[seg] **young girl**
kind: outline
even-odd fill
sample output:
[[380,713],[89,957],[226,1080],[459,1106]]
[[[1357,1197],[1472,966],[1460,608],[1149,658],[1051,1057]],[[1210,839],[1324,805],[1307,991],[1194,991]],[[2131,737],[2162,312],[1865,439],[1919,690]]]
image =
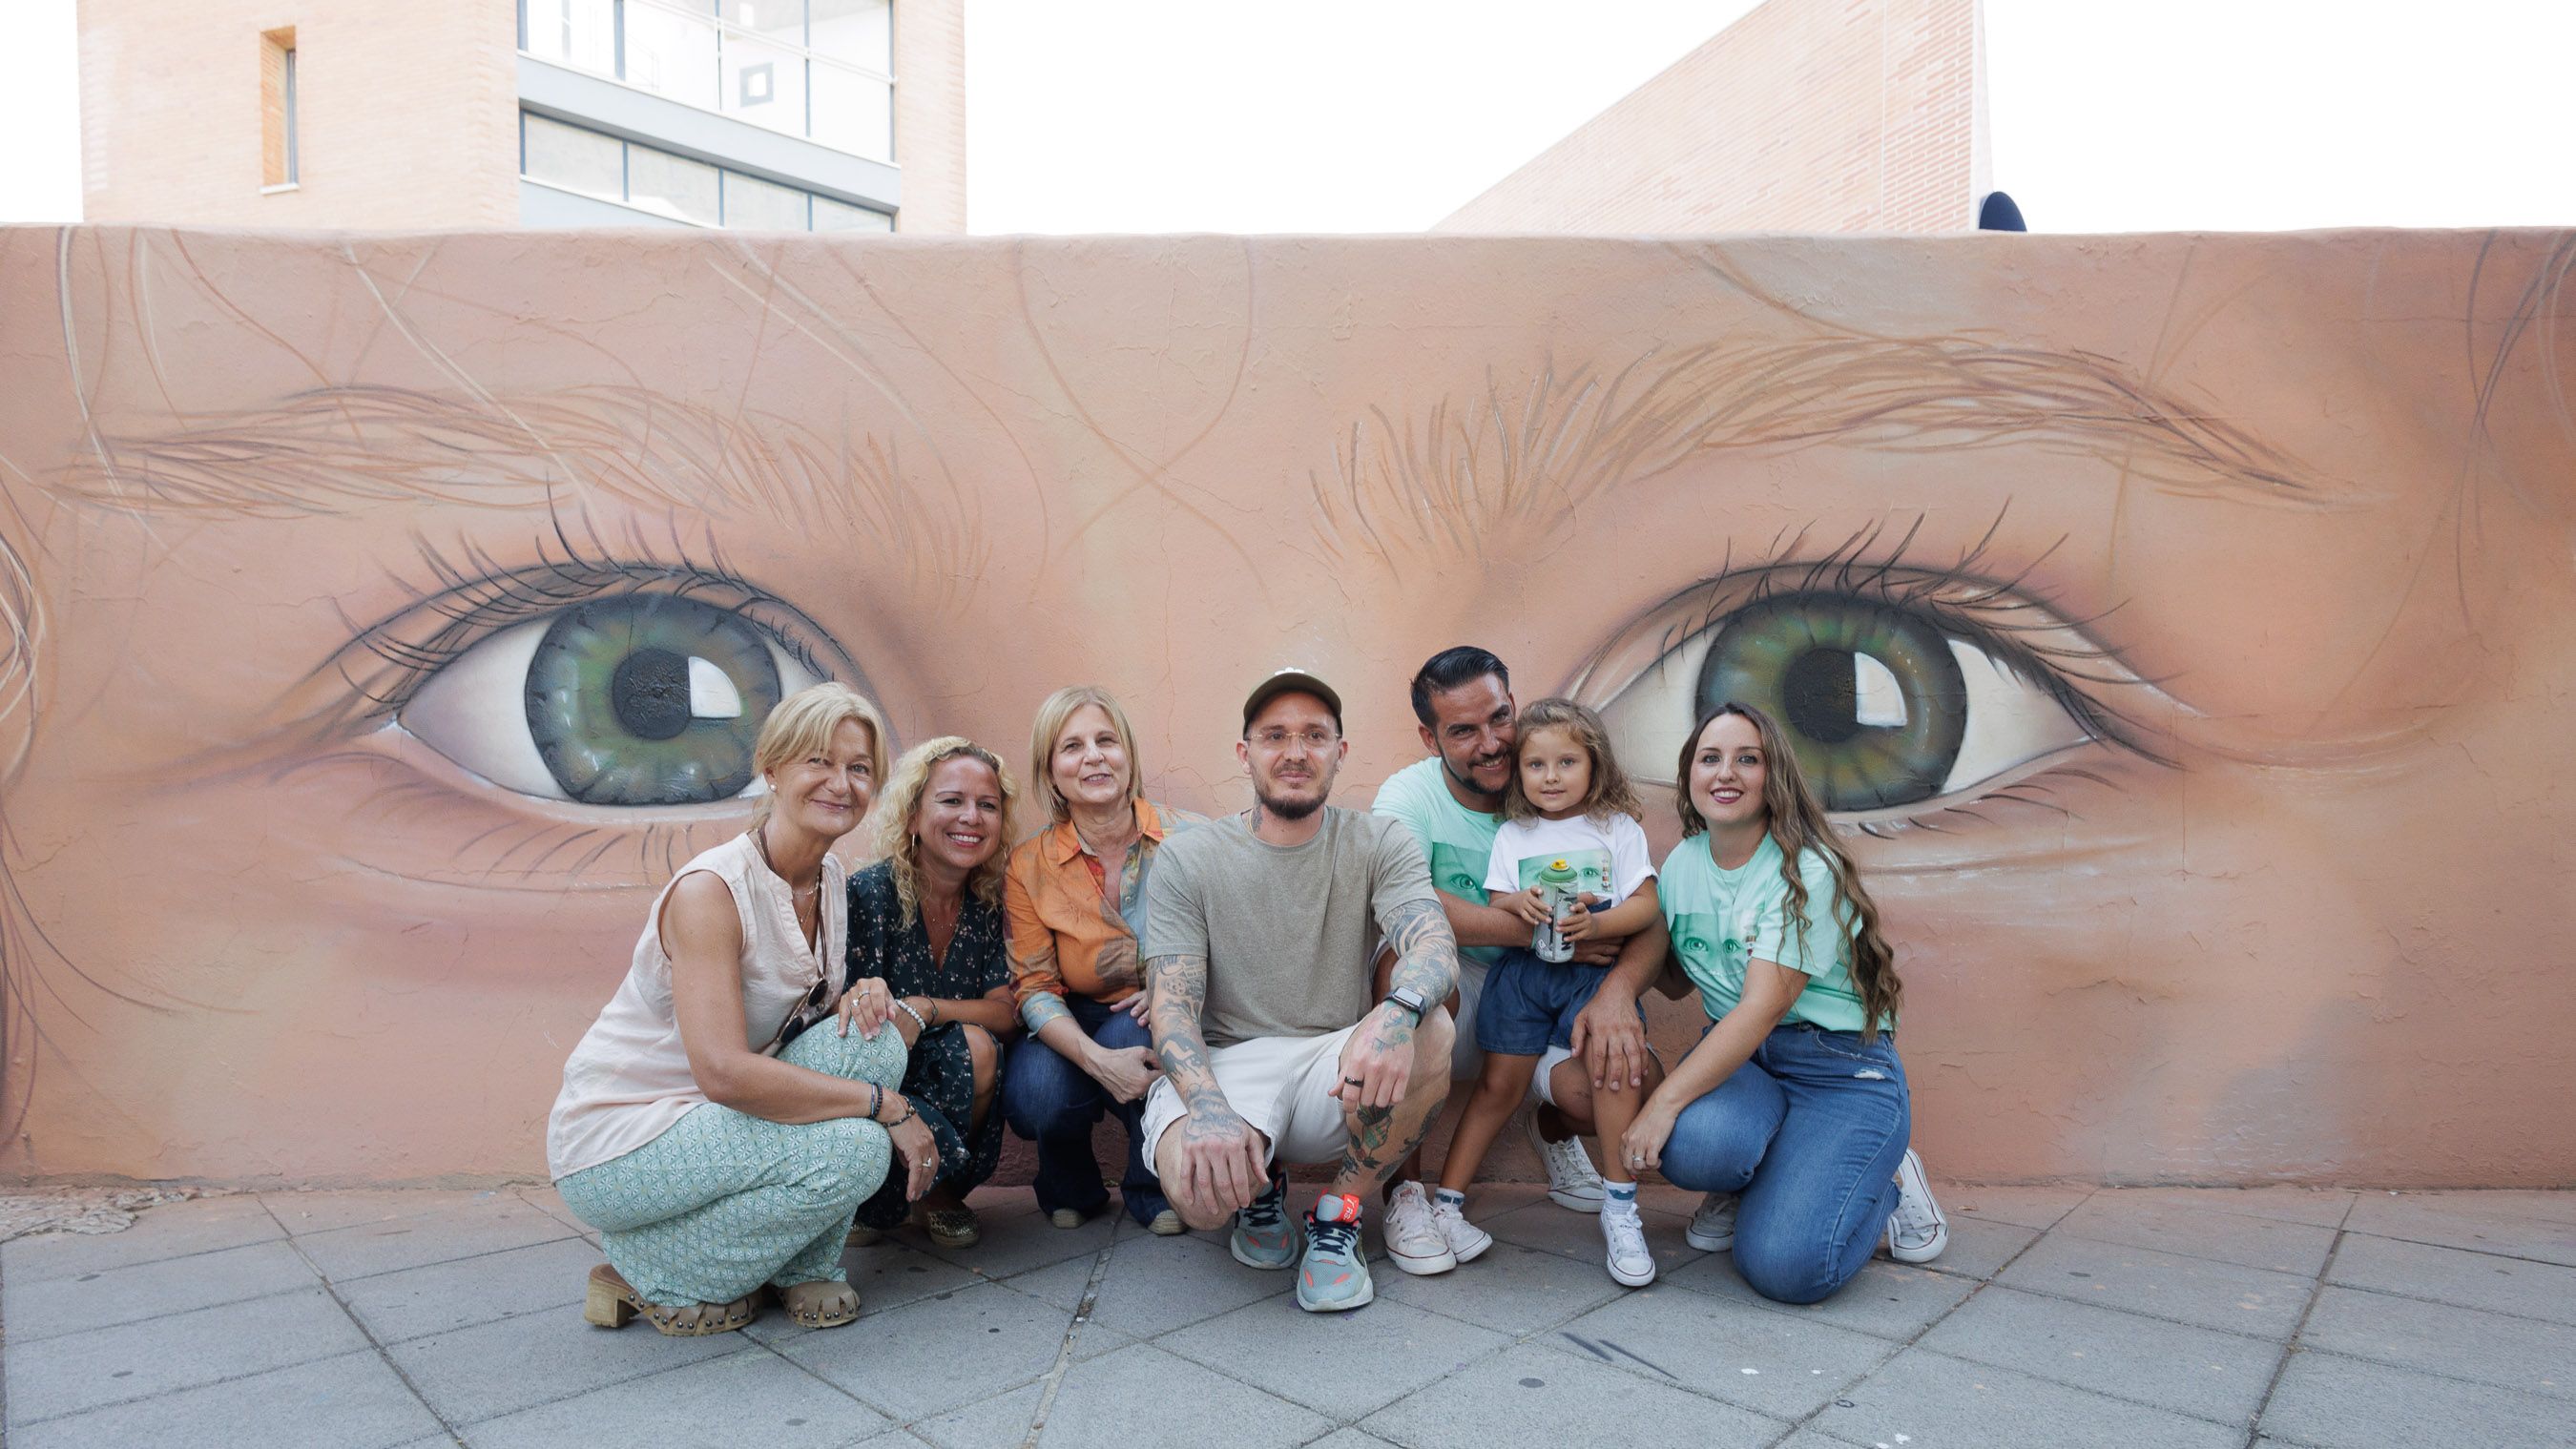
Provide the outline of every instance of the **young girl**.
[[1948,1234],[1917,1155],[1909,1149],[1910,1097],[1893,1041],[1902,989],[1874,907],[1776,723],[1757,709],[1729,702],[1703,717],[1684,745],[1677,769],[1682,840],[1663,864],[1662,910],[1679,963],[1698,988],[1711,1026],[1635,1115],[1615,1155],[1627,1173],[1657,1166],[1673,1184],[1709,1193],[1687,1230],[1691,1245],[1716,1252],[1732,1245],[1736,1269],[1753,1289],[1777,1301],[1812,1304],[1837,1290],[1867,1261],[1883,1234],[1893,1257],[1916,1263],[1939,1255]]
[[[1555,919],[1556,931],[1570,945],[1596,933],[1623,937],[1651,925],[1658,913],[1653,867],[1635,795],[1613,755],[1604,724],[1592,710],[1563,698],[1533,702],[1518,717],[1517,767],[1508,785],[1485,884],[1491,904],[1518,913],[1534,930],[1551,920],[1539,883],[1543,871],[1574,872],[1581,901]],[[1433,1205],[1433,1218],[1461,1262],[1490,1247],[1491,1236],[1463,1218],[1464,1196],[1495,1136],[1525,1096],[1540,1058],[1550,1048],[1571,1049],[1573,1025],[1610,968],[1546,961],[1527,948],[1503,951],[1490,969],[1476,1012],[1476,1040],[1485,1055],[1482,1073],[1456,1131]],[[1655,1279],[1656,1265],[1644,1242],[1633,1173],[1615,1163],[1602,1172],[1607,1197],[1600,1212],[1610,1276],[1625,1286],[1643,1286]],[[1594,1098],[1598,1131],[1604,1144],[1617,1144],[1638,1107],[1638,1092],[1603,1089]]]

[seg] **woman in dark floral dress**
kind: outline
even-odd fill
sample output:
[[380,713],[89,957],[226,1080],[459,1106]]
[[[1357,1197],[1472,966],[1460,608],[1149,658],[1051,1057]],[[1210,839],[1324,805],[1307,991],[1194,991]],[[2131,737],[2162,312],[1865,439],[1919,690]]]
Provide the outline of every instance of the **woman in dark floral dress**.
[[[1003,847],[1015,789],[999,758],[963,738],[943,736],[905,753],[881,795],[877,817],[882,861],[850,877],[846,988],[859,993],[860,1015],[881,1020],[902,1014],[920,1023],[901,1087],[933,1134],[940,1157],[937,1179],[917,1205],[932,1240],[956,1248],[975,1243],[981,1230],[964,1197],[995,1171],[1003,1125],[997,1104],[1003,1041],[1018,1025],[1002,926]],[[905,1220],[909,1208],[900,1191],[880,1191],[858,1208],[852,1239],[863,1243]]]

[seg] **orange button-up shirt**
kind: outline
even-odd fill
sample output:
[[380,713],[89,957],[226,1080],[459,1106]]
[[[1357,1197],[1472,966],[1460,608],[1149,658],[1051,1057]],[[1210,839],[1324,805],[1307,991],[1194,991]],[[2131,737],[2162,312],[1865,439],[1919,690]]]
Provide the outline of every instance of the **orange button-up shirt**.
[[1139,800],[1136,804],[1140,833],[1115,872],[1088,856],[1072,823],[1057,822],[1015,846],[1007,863],[1004,900],[1015,995],[1024,1022],[1032,1031],[1063,1010],[1063,999],[1071,993],[1115,1005],[1143,987],[1137,930],[1143,920],[1144,886],[1152,861],[1168,830],[1200,822],[1201,817]]

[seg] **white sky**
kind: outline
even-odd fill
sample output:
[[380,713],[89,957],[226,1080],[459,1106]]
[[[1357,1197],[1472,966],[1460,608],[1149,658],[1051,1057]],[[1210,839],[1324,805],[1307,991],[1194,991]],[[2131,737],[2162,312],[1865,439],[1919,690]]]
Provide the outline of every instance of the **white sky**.
[[[1428,226],[1752,7],[1740,0],[1319,0],[969,0],[970,213],[976,231],[1412,231]],[[2576,224],[2576,168],[2566,153],[2576,2],[2549,0],[1985,0],[1994,175],[2040,231],[2263,229],[2345,225]],[[0,221],[75,219],[80,207],[72,0],[10,0],[0,73]]]

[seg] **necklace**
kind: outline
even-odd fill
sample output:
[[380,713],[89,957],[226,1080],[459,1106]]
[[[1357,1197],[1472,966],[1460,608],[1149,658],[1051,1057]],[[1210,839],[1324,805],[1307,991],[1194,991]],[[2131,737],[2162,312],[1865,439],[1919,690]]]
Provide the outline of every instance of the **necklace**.
[[796,886],[791,882],[786,882],[783,873],[779,872],[771,859],[763,831],[756,829],[749,833],[755,842],[755,846],[765,866],[784,883],[790,884],[792,901],[800,902],[816,896],[820,883],[820,873],[818,868],[816,881],[801,887]]

